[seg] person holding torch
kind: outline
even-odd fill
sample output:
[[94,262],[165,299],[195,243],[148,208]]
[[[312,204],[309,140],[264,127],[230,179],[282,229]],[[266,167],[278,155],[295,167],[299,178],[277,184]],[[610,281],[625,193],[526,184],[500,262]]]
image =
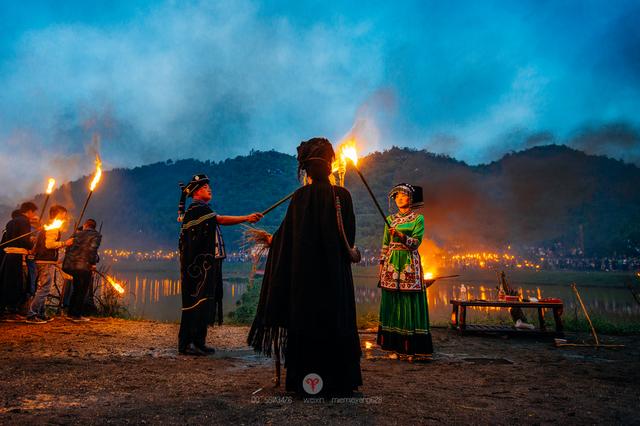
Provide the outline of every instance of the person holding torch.
[[380,261],[380,286],[382,290],[377,341],[378,345],[384,350],[408,356],[410,360],[428,360],[432,355],[433,350],[429,324],[427,299],[418,247],[420,246],[424,233],[424,216],[414,211],[423,204],[422,188],[408,183],[402,183],[393,187],[389,194],[389,199],[395,201],[398,212],[386,218],[390,226],[385,226]]
[[46,298],[48,297],[54,280],[56,264],[58,262],[59,250],[64,247],[68,247],[72,245],[74,240],[70,238],[64,241],[60,241],[61,235],[60,228],[67,218],[67,209],[60,205],[53,205],[49,210],[49,218],[52,225],[45,225],[44,229],[39,233],[35,247],[35,260],[37,271],[37,289],[35,295],[32,300],[27,315],[27,322],[39,324],[47,322],[49,319],[45,313],[44,307]]
[[[209,178],[203,174],[193,175],[189,184],[183,187],[179,208],[182,224],[179,242],[182,298],[182,313],[178,341],[179,353],[183,355],[206,355],[216,351],[206,345],[207,326],[217,318],[220,324],[222,320],[222,262],[226,255],[224,244],[220,230],[220,225],[233,225],[246,222],[255,223],[262,218],[262,213],[254,213],[243,216],[222,216],[213,211],[209,205],[212,195]],[[184,214],[182,210],[188,196],[194,200]]]
[[336,152],[327,138],[313,138],[298,145],[298,175],[308,183],[294,193],[283,221],[271,240],[256,313],[247,341],[258,352],[269,356],[273,354],[276,360],[276,373],[275,384],[279,385],[279,359],[284,357],[286,372],[286,390],[302,395],[327,396],[350,396],[363,384],[360,363],[361,351],[356,319],[355,300],[351,263],[357,261],[351,250],[355,243],[356,225],[351,195],[346,188],[332,185],[329,178]]
[[33,246],[30,236],[32,234],[30,220],[37,217],[38,207],[32,202],[25,202],[7,224],[1,242],[4,247],[0,248],[0,315],[7,309],[5,320],[23,320],[24,317],[19,318],[19,307],[26,302],[27,275],[23,269],[23,261]]

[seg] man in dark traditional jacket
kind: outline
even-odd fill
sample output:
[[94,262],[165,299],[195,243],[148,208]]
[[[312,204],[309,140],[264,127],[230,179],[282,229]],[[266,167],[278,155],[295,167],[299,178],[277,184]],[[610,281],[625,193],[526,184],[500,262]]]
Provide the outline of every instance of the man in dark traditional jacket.
[[[362,384],[360,365],[361,349],[357,330],[354,291],[349,250],[355,239],[355,218],[350,194],[345,188],[331,185],[329,178],[334,152],[330,142],[323,138],[315,138],[301,144],[298,148],[299,174],[302,169],[312,184],[301,187],[293,195],[284,220],[273,236],[265,270],[257,312],[247,342],[259,352],[269,355],[274,351],[285,356],[286,391],[323,395],[349,395]],[[340,200],[343,233],[338,222],[336,197]]]
[[222,261],[226,256],[224,244],[219,225],[233,225],[245,222],[256,223],[263,216],[259,213],[242,216],[224,216],[216,214],[209,206],[212,197],[212,193],[208,178],[205,174],[194,175],[189,184],[182,190],[181,207],[187,197],[192,197],[193,201],[182,218],[182,224],[179,244],[181,275],[182,303],[182,314],[179,335],[179,353],[186,355],[205,355],[216,351],[206,345],[207,326],[217,317],[220,324],[222,320]]
[[75,322],[89,321],[89,319],[83,316],[85,299],[92,283],[93,272],[99,260],[98,250],[103,236],[96,229],[96,221],[93,219],[87,219],[80,230],[74,233],[71,246],[67,249],[63,263],[63,270],[73,277],[72,293],[68,313],[68,319]]
[[22,237],[0,248],[0,315],[6,307],[9,315],[16,316],[20,305],[25,304],[28,281],[23,264],[24,256],[32,249],[33,243],[29,235],[31,231],[30,219],[37,216],[38,207],[33,203],[27,202],[22,204],[15,216],[7,224],[1,242],[9,241],[18,237]]

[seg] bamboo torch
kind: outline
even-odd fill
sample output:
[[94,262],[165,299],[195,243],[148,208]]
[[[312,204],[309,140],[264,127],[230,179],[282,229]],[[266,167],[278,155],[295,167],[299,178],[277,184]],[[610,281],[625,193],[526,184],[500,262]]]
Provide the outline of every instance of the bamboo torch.
[[40,217],[41,221],[43,217],[44,217],[46,208],[48,204],[50,197],[56,182],[54,178],[49,178],[48,181],[48,185],[46,191],[45,199],[41,209]]
[[345,144],[340,147],[340,156],[344,161],[351,160],[355,171],[356,171],[366,188],[374,203],[385,223],[390,229],[391,226],[388,220],[372,191],[368,183],[363,175],[357,166],[358,159],[357,152],[354,141],[353,140]]
[[337,170],[339,178],[339,185],[343,187],[344,187],[344,182],[346,173],[347,163],[347,159],[344,155],[340,155],[340,159],[338,165],[338,170]]
[[92,180],[89,188],[90,190],[86,199],[80,215],[78,219],[74,225],[72,232],[75,233],[83,217],[90,199],[97,185],[100,180],[102,173],[102,164],[100,158],[96,154],[96,170],[94,176]]
[[288,200],[294,195],[295,191],[294,191],[271,206],[265,210],[261,213],[263,216],[267,214]]
[[[341,145],[339,149],[339,155],[337,159],[332,162],[332,173],[338,173],[339,178],[338,182],[340,186],[344,186],[344,180],[348,161],[351,160],[354,164],[354,168],[357,161],[357,153],[355,147],[355,140],[350,140],[346,143]],[[294,191],[271,206],[262,212],[262,215],[265,215],[288,200],[294,195],[295,191]]]

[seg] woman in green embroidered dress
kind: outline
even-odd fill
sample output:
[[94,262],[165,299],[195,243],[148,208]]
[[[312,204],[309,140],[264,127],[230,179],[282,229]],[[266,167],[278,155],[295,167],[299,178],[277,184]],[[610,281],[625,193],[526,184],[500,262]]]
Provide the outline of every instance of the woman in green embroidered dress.
[[391,227],[385,226],[380,261],[380,285],[382,291],[377,342],[384,350],[419,358],[430,358],[433,351],[429,324],[426,288],[422,280],[422,268],[418,251],[424,232],[424,217],[413,210],[423,204],[422,187],[403,183],[395,186],[389,193],[389,198],[394,200],[398,208],[399,212],[387,217]]

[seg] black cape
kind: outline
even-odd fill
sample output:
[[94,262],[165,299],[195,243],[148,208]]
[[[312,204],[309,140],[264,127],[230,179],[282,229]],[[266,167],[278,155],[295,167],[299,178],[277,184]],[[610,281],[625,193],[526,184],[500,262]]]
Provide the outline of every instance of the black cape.
[[[357,330],[355,301],[350,259],[339,234],[332,187],[328,181],[315,181],[310,185],[300,188],[293,196],[283,222],[274,234],[265,270],[257,312],[248,337],[248,343],[257,351],[270,356],[275,344],[285,359],[287,390],[301,392],[303,378],[310,373],[319,374],[323,381],[323,392],[349,392],[362,384],[360,365],[361,349]],[[355,238],[355,218],[350,193],[343,187],[333,187],[341,202],[343,222],[349,245],[353,245]]]
[[179,337],[181,348],[191,343],[201,346],[205,344],[207,324],[213,323],[215,319],[222,323],[222,273],[221,269],[224,250],[216,215],[207,204],[194,202],[186,212],[183,221],[179,244],[182,298],[182,316]]
[[[28,282],[22,263],[23,256],[19,254],[7,254],[3,251],[5,247],[0,247],[0,307],[6,306],[15,307],[25,301]],[[30,223],[27,217],[23,215],[19,215],[7,223],[3,237],[2,242],[7,241],[30,232],[31,228]],[[14,247],[30,250],[33,245],[29,235],[9,243],[8,247]]]

